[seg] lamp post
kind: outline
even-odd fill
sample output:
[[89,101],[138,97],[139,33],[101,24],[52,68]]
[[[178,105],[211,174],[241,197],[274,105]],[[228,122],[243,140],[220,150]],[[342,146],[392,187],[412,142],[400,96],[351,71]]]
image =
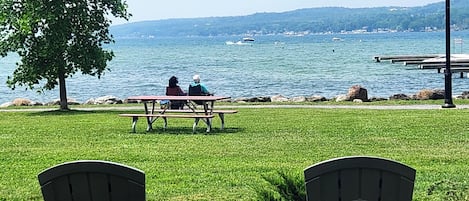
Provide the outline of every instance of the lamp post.
[[446,108],[452,108],[457,107],[453,104],[452,97],[452,82],[451,61],[451,36],[450,38],[451,29],[450,22],[451,24],[450,17],[450,0],[445,0],[446,6],[446,14],[445,12],[446,18],[446,57],[445,78],[445,102],[443,106],[441,107]]

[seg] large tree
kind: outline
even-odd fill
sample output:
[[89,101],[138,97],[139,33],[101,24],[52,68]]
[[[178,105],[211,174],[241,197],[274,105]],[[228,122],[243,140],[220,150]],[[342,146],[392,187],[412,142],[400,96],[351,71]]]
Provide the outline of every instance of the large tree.
[[4,57],[10,52],[17,52],[21,59],[12,75],[8,77],[7,84],[13,90],[18,86],[24,86],[28,89],[41,91],[54,89],[58,84],[60,93],[60,109],[68,110],[66,87],[65,79],[78,72],[89,75],[100,77],[107,69],[107,64],[114,56],[112,51],[104,49],[102,45],[115,42],[108,29],[112,22],[110,16],[127,19],[131,16],[127,11],[127,2],[122,0],[0,0],[0,56]]

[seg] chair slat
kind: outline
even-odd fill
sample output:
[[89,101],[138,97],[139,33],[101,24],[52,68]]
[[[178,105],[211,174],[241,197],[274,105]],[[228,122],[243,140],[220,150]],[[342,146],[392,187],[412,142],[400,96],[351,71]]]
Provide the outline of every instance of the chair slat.
[[336,173],[327,174],[323,176],[320,178],[321,186],[320,185],[321,190],[320,194],[323,199],[321,200],[338,200],[340,194],[339,193],[338,183],[339,179],[339,175],[335,172]]
[[44,200],[49,201],[72,201],[71,189],[69,187],[69,182],[68,177],[64,176],[62,176],[53,181],[48,182],[42,186],[41,190],[42,189]]
[[378,200],[380,196],[381,187],[380,186],[381,175],[381,171],[375,169],[361,168],[360,171],[361,171],[360,176],[361,176],[360,183],[357,185],[360,185],[360,196],[356,198],[355,199],[359,198],[365,200]]
[[91,173],[89,174],[90,182],[90,189],[92,196],[95,200],[110,201],[111,199],[110,195],[106,193],[100,193],[109,191],[109,184],[108,175],[103,174]]
[[401,177],[400,182],[399,189],[400,187],[399,194],[399,200],[412,200],[413,190],[414,185],[414,181],[409,179],[405,177]]
[[81,173],[77,174],[71,174],[69,177],[69,185],[73,188],[71,189],[72,193],[73,200],[90,200],[92,199],[91,190],[89,186],[89,181],[86,173]]
[[344,200],[355,200],[360,197],[360,180],[359,169],[345,169],[342,171],[338,171],[340,176],[340,188],[339,186],[340,190],[341,199]]
[[113,201],[122,201],[129,200],[130,196],[128,195],[130,195],[128,191],[128,181],[124,179],[119,177],[111,176],[110,179],[110,185],[111,183],[110,190],[110,194],[112,198]]

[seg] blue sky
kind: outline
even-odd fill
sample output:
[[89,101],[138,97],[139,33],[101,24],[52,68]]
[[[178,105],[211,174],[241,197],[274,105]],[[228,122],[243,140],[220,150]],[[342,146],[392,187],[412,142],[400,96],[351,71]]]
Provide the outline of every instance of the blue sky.
[[[126,0],[129,6],[129,10],[133,15],[129,22],[177,18],[209,17],[222,16],[237,16],[246,15],[263,12],[281,12],[304,8],[335,6],[356,8],[369,7],[392,6],[422,6],[430,3],[441,2],[445,0],[355,0]],[[120,24],[125,22],[120,20],[113,20],[115,24]]]

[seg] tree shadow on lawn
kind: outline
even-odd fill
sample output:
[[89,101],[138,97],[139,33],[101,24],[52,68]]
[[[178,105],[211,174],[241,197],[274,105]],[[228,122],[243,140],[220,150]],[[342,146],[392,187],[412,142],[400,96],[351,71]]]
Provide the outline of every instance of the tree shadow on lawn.
[[121,113],[121,111],[117,111],[101,110],[71,110],[65,111],[57,109],[58,110],[49,110],[45,111],[33,112],[29,113],[28,116],[70,116],[74,115],[93,114],[117,114]]

